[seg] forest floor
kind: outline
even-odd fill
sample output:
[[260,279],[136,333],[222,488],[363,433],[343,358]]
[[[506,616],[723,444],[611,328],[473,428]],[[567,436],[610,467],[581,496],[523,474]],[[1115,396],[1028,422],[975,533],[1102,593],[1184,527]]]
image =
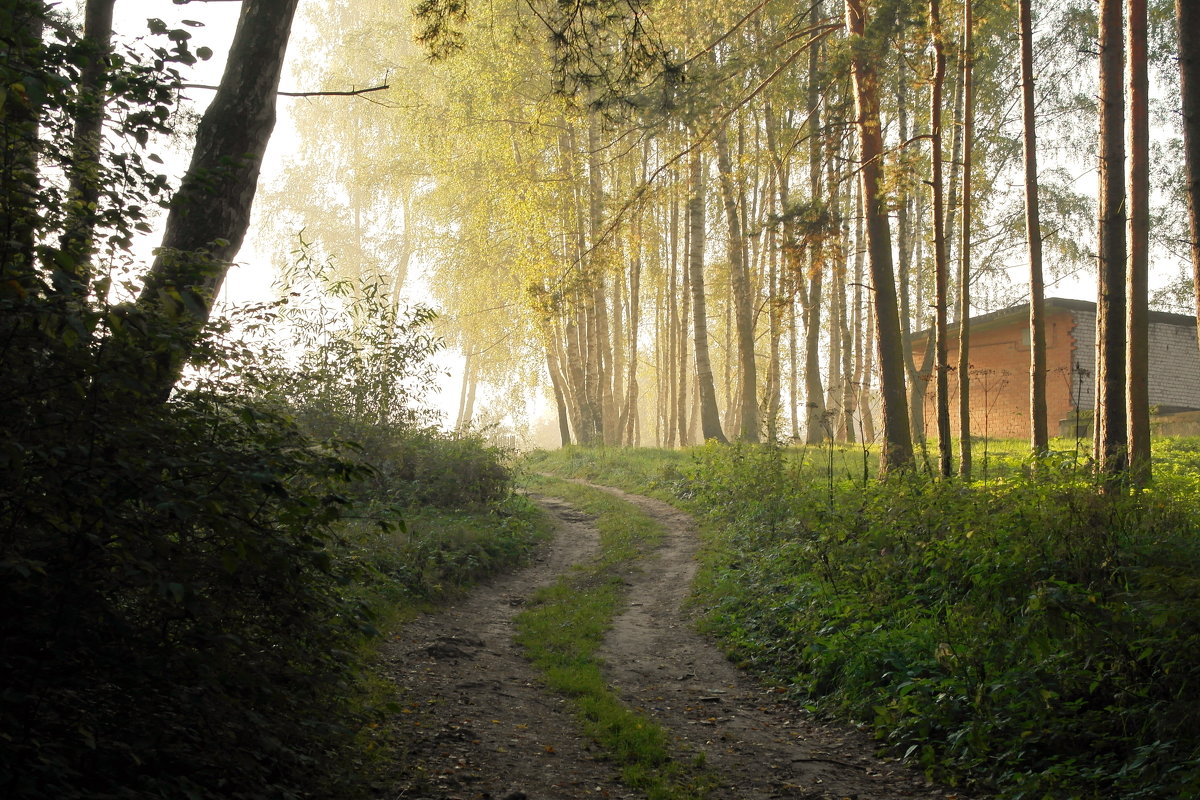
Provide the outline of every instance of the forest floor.
[[[618,770],[580,730],[569,702],[542,687],[538,674],[514,639],[514,619],[533,592],[597,551],[599,535],[591,517],[556,499],[535,497],[556,521],[556,534],[530,566],[481,586],[458,602],[406,624],[385,647],[383,657],[403,710],[394,720],[400,753],[379,796],[391,800],[569,800],[580,798],[640,798],[645,795],[622,784]],[[679,761],[694,764],[699,754],[714,786],[707,796],[713,800],[764,800],[768,798],[886,800],[902,798],[961,798],[955,791],[931,785],[917,772],[875,756],[869,736],[851,727],[820,720],[732,665],[714,643],[694,630],[695,609],[686,604],[700,542],[692,518],[660,501],[609,489],[656,520],[667,530],[663,545],[629,581],[626,609],[616,619],[601,652],[607,677],[623,701],[669,730]]]

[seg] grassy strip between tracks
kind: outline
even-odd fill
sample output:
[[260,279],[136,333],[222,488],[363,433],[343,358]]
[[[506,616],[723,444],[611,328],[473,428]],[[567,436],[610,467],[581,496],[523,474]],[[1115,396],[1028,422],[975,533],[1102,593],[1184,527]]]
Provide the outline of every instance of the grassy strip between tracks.
[[518,640],[534,664],[540,669],[549,688],[567,697],[574,705],[586,733],[597,742],[620,769],[622,780],[630,787],[644,792],[652,800],[682,800],[705,797],[707,779],[700,760],[686,765],[672,758],[669,733],[651,719],[625,706],[605,681],[598,652],[608,628],[625,605],[627,577],[639,569],[638,563],[660,543],[663,529],[640,510],[602,490],[539,475],[529,480],[531,490],[561,498],[594,517],[601,536],[599,553],[594,560],[574,566],[552,585],[536,593],[530,608],[517,617]]

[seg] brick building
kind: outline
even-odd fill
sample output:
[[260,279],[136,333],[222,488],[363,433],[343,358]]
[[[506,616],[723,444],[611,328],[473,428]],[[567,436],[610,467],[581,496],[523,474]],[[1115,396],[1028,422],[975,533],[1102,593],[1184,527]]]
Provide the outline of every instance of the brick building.
[[[970,318],[971,427],[973,435],[994,438],[1028,438],[1030,430],[1028,303]],[[1085,424],[1095,399],[1096,307],[1092,302],[1051,297],[1045,301],[1047,356],[1047,406],[1049,435],[1072,435],[1077,412],[1083,412]],[[1149,402],[1161,415],[1200,410],[1200,352],[1197,348],[1195,317],[1152,311],[1149,318],[1150,370]],[[924,412],[927,433],[936,437],[934,382],[928,382]],[[913,336],[914,361],[920,366],[926,346],[932,344],[927,331]],[[950,372],[952,430],[958,431],[957,374]],[[954,364],[958,347],[957,326],[951,326],[948,339],[950,362]]]

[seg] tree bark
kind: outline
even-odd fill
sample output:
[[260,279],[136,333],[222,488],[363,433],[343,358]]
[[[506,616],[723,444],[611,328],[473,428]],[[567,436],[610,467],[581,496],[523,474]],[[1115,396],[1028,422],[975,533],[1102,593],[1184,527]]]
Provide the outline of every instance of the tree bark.
[[263,156],[274,127],[276,94],[298,0],[244,0],[223,77],[213,100],[199,123],[191,163],[171,204],[160,249],[136,302],[136,311],[163,316],[180,327],[180,341],[174,346],[152,345],[154,365],[146,379],[146,394],[165,400],[180,375],[188,352],[209,316],[216,295],[247,231]]
[[879,112],[877,78],[866,48],[866,22],[861,0],[845,0],[846,21],[853,49],[851,65],[859,139],[861,190],[863,194],[870,268],[874,294],[876,338],[880,371],[884,443],[881,449],[880,474],[910,468],[913,464],[913,450],[905,397],[903,351],[892,258],[890,228],[885,200],[881,192],[883,147]]
[[1200,320],[1200,5],[1192,0],[1175,0],[1178,30],[1179,63],[1187,198],[1189,212],[1190,248],[1193,271],[1193,284],[1196,315]]
[[[0,154],[0,299],[21,299],[39,293],[40,287],[35,265],[35,243],[40,225],[38,198],[41,190],[38,162],[38,142],[42,111],[29,92],[7,91],[0,109],[0,135],[3,139]],[[36,74],[41,49],[47,5],[39,0],[15,0],[6,11],[11,28],[6,31],[0,54],[0,68],[13,75]]]
[[587,135],[588,149],[587,157],[589,202],[588,207],[588,225],[590,249],[588,256],[589,267],[588,271],[592,288],[591,311],[594,325],[591,344],[595,349],[593,360],[597,371],[597,423],[602,443],[616,445],[617,421],[613,392],[613,356],[607,299],[605,289],[608,245],[600,240],[603,234],[604,185],[600,162],[599,114],[594,111],[589,114]]
[[939,450],[939,472],[944,478],[953,475],[953,459],[949,405],[949,370],[947,332],[949,297],[948,264],[946,246],[942,141],[942,111],[945,70],[945,56],[942,36],[939,0],[929,0],[929,21],[934,57],[934,69],[930,100],[931,125],[932,217],[934,252],[935,304],[935,400]]
[[65,257],[62,262],[73,283],[72,291],[81,298],[86,297],[91,285],[90,263],[94,247],[94,233],[97,221],[96,207],[100,196],[100,162],[106,91],[106,76],[111,45],[114,0],[90,0],[86,3],[83,42],[88,57],[80,69],[78,96],[76,102],[68,193],[70,205],[59,247]]
[[729,151],[727,129],[723,126],[716,137],[716,146],[721,189],[729,236],[729,254],[738,358],[739,386],[738,401],[740,429],[738,439],[749,442],[759,442],[759,426],[757,396],[757,370],[754,345],[755,340],[749,270]]
[[[819,253],[821,245],[809,248],[809,284],[805,292],[801,277],[796,280],[800,290],[805,328],[805,403],[806,407],[805,440],[808,445],[824,442],[827,423],[824,390],[820,368],[820,336],[823,284],[823,265]],[[809,195],[815,202],[821,195],[822,139],[823,135],[819,101],[818,68],[820,61],[818,47],[812,46],[809,52],[806,107],[809,135]],[[811,7],[809,23],[814,26],[819,24],[821,0],[816,0]]]
[[1127,280],[1127,405],[1129,445],[1128,451],[1130,478],[1138,485],[1144,485],[1150,478],[1151,464],[1150,432],[1148,313],[1149,211],[1150,180],[1149,175],[1149,119],[1147,55],[1147,0],[1127,0],[1127,158],[1128,259]]
[[705,173],[703,158],[698,147],[693,150],[690,167],[691,189],[692,193],[689,202],[689,240],[688,269],[690,275],[693,315],[695,361],[698,385],[701,432],[704,440],[714,439],[722,443],[728,442],[721,428],[709,352],[705,295],[704,267],[705,223]]
[[1126,355],[1125,328],[1127,302],[1125,282],[1126,234],[1124,163],[1124,125],[1122,0],[1100,0],[1100,67],[1099,258],[1097,329],[1097,389],[1096,396],[1097,466],[1108,490],[1113,490],[1125,477],[1127,466],[1127,439],[1125,360]]
[[1046,390],[1046,346],[1044,316],[1044,284],[1036,143],[1033,46],[1031,0],[1019,0],[1019,17],[1021,57],[1025,201],[1025,216],[1029,273],[1030,393],[1031,449],[1035,456],[1048,450]]
[[970,412],[970,305],[973,184],[972,176],[974,136],[973,27],[973,0],[964,0],[962,71],[963,113],[962,138],[962,195],[959,285],[959,332],[957,365],[958,383],[960,457],[959,462],[959,475],[964,479],[970,479],[972,467],[971,423]]

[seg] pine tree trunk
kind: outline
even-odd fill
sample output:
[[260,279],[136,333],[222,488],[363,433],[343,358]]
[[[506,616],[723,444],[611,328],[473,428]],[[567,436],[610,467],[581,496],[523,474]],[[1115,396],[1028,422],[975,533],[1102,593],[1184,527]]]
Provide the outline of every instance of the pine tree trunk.
[[1200,5],[1192,0],[1175,0],[1178,29],[1179,62],[1187,199],[1189,212],[1190,248],[1193,271],[1193,284],[1196,316],[1200,320]]
[[948,341],[949,274],[945,225],[942,114],[945,58],[942,36],[939,0],[929,0],[929,21],[934,57],[934,69],[930,104],[931,124],[932,220],[934,249],[935,309],[935,344],[936,362],[934,366],[936,421],[938,434],[939,472],[944,478],[953,475],[953,459],[950,418]]
[[960,448],[959,475],[964,479],[970,479],[972,463],[970,400],[970,314],[972,195],[972,173],[974,132],[973,35],[973,0],[964,0],[962,71],[962,88],[964,101],[962,135],[962,200],[960,246],[959,293],[959,333],[957,367],[959,387],[959,432]]
[[[885,474],[895,470],[912,468],[913,453],[904,383],[903,351],[892,257],[890,227],[885,199],[881,191],[883,183],[883,144],[879,113],[877,80],[871,62],[860,47],[853,52],[851,65],[855,96],[855,108],[860,138],[860,179],[864,202],[869,258],[874,295],[876,338],[879,357],[884,440],[881,450],[880,473]],[[862,44],[867,29],[861,0],[845,0],[846,23],[854,45]]]
[[1046,346],[1044,316],[1044,286],[1037,169],[1031,0],[1019,0],[1019,24],[1020,28],[1024,150],[1026,211],[1025,215],[1030,281],[1029,308],[1030,356],[1030,395],[1031,449],[1035,455],[1044,453],[1048,447],[1046,392]]
[[1148,301],[1149,202],[1150,187],[1149,168],[1149,125],[1147,55],[1147,0],[1127,0],[1127,132],[1128,148],[1127,181],[1128,198],[1127,343],[1127,401],[1130,477],[1139,486],[1149,481],[1151,469],[1149,384]]
[[1125,284],[1126,234],[1124,163],[1124,122],[1122,12],[1121,0],[1100,0],[1100,129],[1099,272],[1097,320],[1097,390],[1096,395],[1097,465],[1108,489],[1113,489],[1126,475],[1128,438],[1125,405],[1126,390],[1125,369],[1126,346],[1125,335],[1127,301]]

